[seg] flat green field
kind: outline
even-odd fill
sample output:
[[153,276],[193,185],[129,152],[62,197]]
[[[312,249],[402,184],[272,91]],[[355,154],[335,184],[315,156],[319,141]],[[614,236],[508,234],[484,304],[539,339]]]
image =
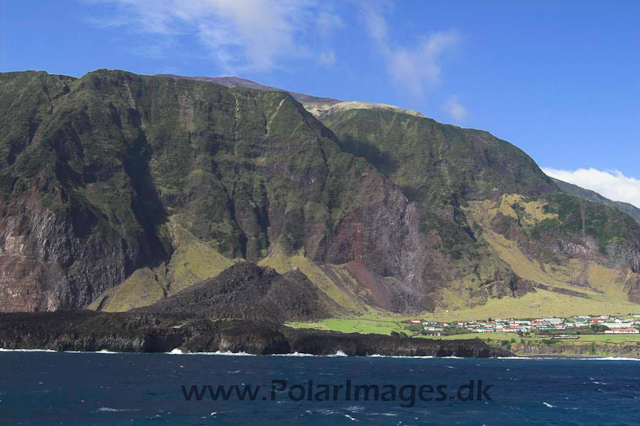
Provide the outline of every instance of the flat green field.
[[[310,328],[318,330],[328,330],[346,333],[379,334],[389,334],[393,331],[402,332],[417,338],[452,340],[465,339],[499,340],[499,341],[515,339],[516,342],[525,341],[538,341],[551,338],[547,336],[539,336],[522,338],[515,333],[470,333],[447,336],[426,336],[420,335],[407,329],[407,318],[401,317],[378,317],[373,315],[356,318],[334,318],[310,323],[306,322],[288,323],[287,325],[294,328]],[[580,335],[578,339],[558,340],[565,343],[594,342],[613,343],[636,342],[640,343],[640,334],[621,335],[605,334]]]
[[294,328],[311,328],[319,330],[326,330],[337,331],[345,333],[380,334],[389,334],[393,331],[400,332],[406,332],[405,328],[406,318],[380,318],[370,315],[354,318],[334,318],[311,323],[301,322],[288,323],[287,325]]
[[584,341],[589,341],[611,343],[634,342],[640,343],[640,334],[621,335],[601,334],[595,335],[581,335],[579,340],[569,340],[577,342]]

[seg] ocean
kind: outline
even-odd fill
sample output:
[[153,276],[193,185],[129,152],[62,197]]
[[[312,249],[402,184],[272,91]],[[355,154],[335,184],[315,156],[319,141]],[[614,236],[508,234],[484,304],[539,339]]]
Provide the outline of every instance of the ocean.
[[219,354],[167,354],[67,353],[32,351],[0,351],[0,421],[21,424],[64,423],[87,424],[101,423],[186,424],[249,424],[272,425],[305,424],[332,425],[356,423],[390,425],[445,424],[484,424],[488,425],[541,424],[637,424],[640,420],[640,363],[636,360],[602,359],[483,359],[368,357],[364,358],[295,356],[243,356]]

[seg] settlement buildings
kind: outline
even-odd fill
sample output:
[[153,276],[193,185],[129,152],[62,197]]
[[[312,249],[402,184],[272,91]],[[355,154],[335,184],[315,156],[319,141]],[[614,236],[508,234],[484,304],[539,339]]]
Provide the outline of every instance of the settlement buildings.
[[544,332],[584,328],[596,325],[603,326],[606,333],[611,334],[635,334],[640,333],[635,327],[640,327],[640,315],[634,314],[626,319],[610,316],[576,316],[569,318],[559,318],[553,317],[530,319],[494,319],[471,321],[441,322],[430,320],[422,320],[415,318],[409,320],[410,324],[422,325],[427,335],[439,335],[447,329],[459,328],[476,333],[491,333]]

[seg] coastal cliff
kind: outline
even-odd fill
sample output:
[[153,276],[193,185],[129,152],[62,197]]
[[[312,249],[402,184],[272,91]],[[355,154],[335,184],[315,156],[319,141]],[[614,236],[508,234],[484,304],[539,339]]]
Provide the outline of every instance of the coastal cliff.
[[0,314],[0,349],[44,349],[60,351],[168,352],[178,350],[185,352],[218,352],[247,353],[257,355],[300,353],[316,355],[331,355],[342,353],[351,356],[381,355],[392,356],[430,356],[439,357],[452,356],[481,358],[513,355],[508,350],[492,347],[479,340],[446,341],[406,338],[378,335],[345,334],[334,332],[299,330],[272,324],[238,320],[204,320],[175,315],[139,313],[107,313],[87,311],[69,311],[50,313],[22,313]]
[[630,341],[617,343],[605,342],[555,342],[551,343],[542,341],[540,342],[529,342],[512,345],[509,349],[519,356],[532,356],[553,357],[558,356],[562,357],[566,356],[585,357],[615,357],[640,358],[640,342]]

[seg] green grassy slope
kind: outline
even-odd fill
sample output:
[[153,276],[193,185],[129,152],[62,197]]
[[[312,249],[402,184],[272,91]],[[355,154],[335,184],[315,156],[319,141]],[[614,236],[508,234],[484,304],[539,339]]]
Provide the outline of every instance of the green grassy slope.
[[[485,132],[441,124],[427,118],[397,112],[363,108],[335,112],[322,117],[323,122],[337,134],[346,151],[367,159],[403,191],[419,208],[422,232],[431,237],[429,242],[446,260],[449,269],[455,271],[439,292],[439,305],[444,309],[466,310],[485,303],[489,298],[505,296],[481,290],[502,281],[491,278],[500,275],[522,294],[542,285],[580,292],[590,288],[592,297],[612,297],[608,303],[638,301],[640,262],[640,229],[631,217],[610,207],[580,199],[560,192],[554,181],[545,175],[530,157],[516,147]],[[483,216],[489,209],[494,209],[489,220],[483,220]],[[520,280],[507,278],[512,271]],[[504,194],[517,194],[505,200]]]

